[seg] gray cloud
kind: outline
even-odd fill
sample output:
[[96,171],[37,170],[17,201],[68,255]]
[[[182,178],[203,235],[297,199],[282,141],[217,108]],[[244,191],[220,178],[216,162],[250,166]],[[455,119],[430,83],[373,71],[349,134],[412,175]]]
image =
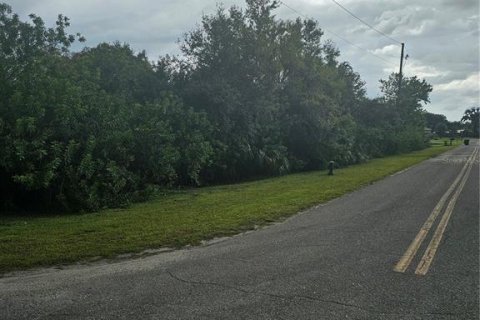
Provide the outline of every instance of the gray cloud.
[[458,9],[468,10],[475,9],[478,11],[478,6],[479,4],[477,0],[443,0],[442,3],[443,4],[447,7],[454,7]]
[[[406,44],[406,51],[410,57],[405,66],[405,75],[423,77],[434,86],[428,111],[443,113],[451,120],[458,120],[467,107],[479,104],[479,4],[477,0],[452,0],[432,1],[394,0],[337,0],[358,16],[390,36]],[[111,42],[117,40],[128,43],[137,51],[145,49],[151,59],[156,60],[160,55],[180,53],[176,40],[200,22],[202,14],[214,13],[217,0],[188,0],[184,1],[166,0],[139,0],[135,1],[121,0],[69,0],[16,0],[11,5],[25,20],[29,13],[35,13],[44,18],[49,25],[53,24],[59,12],[71,18],[71,32],[80,32],[87,37],[87,46],[94,46],[100,42]],[[324,37],[333,39],[342,53],[340,58],[349,61],[367,83],[367,91],[370,96],[379,95],[378,80],[387,77],[390,72],[398,70],[400,47],[391,41],[381,36],[344,12],[330,0],[282,0],[300,12],[318,20],[323,28],[341,35],[345,38],[391,62],[385,62],[366,52],[355,48],[327,32]],[[282,5],[276,13],[279,18],[295,19],[299,15]],[[223,0],[224,7],[235,4],[243,8],[245,2],[238,0]]]

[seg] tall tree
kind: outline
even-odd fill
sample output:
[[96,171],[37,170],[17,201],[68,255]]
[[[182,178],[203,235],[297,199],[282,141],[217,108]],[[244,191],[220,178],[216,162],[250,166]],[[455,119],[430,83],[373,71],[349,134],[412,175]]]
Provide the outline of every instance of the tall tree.
[[466,123],[469,129],[468,134],[474,137],[479,137],[480,115],[480,108],[478,107],[472,107],[466,110],[465,110],[464,114],[461,119],[462,122]]
[[217,14],[203,17],[201,27],[187,34],[181,47],[186,59],[184,65],[181,69],[185,73],[176,78],[187,79],[181,89],[184,100],[196,110],[206,111],[215,129],[214,143],[217,157],[212,170],[215,179],[234,179],[247,176],[285,171],[287,167],[285,149],[281,145],[278,122],[278,110],[280,106],[277,93],[280,68],[276,47],[279,32],[271,11],[279,5],[275,1],[247,1],[247,9],[243,11],[235,6],[227,10],[218,7]]
[[397,140],[395,149],[403,151],[422,148],[425,144],[426,140],[424,134],[424,129],[423,106],[430,102],[429,95],[433,87],[424,80],[420,80],[416,76],[410,77],[403,77],[401,89],[399,85],[400,77],[395,73],[390,75],[388,80],[380,80],[381,85],[381,89],[384,94],[384,99],[389,108],[393,108],[392,128],[394,136]]
[[436,126],[440,123],[448,124],[448,120],[447,120],[446,116],[445,116],[441,114],[436,114],[428,112],[425,112],[424,116],[425,120],[425,126],[433,130]]
[[[62,156],[65,151],[56,127],[51,124],[55,116],[55,111],[71,101],[75,88],[65,75],[64,70],[68,69],[68,58],[66,54],[70,45],[78,38],[84,40],[80,35],[70,35],[65,31],[69,24],[69,19],[59,14],[55,28],[47,28],[41,18],[35,15],[30,15],[30,22],[22,22],[8,5],[0,3],[0,92],[0,150],[0,190],[2,194],[7,194],[7,202],[28,192],[33,194],[48,187],[57,177],[57,168],[62,164]],[[42,194],[36,194],[42,200]]]

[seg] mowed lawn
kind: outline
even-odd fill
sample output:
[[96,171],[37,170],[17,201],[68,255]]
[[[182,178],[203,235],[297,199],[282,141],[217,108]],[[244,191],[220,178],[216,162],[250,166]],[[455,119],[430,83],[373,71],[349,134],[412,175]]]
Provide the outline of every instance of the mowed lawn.
[[105,257],[109,258],[124,253],[140,252],[148,248],[171,247],[180,247],[190,244],[199,244],[201,240],[238,233],[291,215],[301,210],[330,200],[436,155],[452,148],[441,145],[437,145],[424,150],[407,154],[376,159],[366,163],[336,170],[334,176],[328,176],[326,171],[309,172],[238,184],[203,188],[175,192],[165,195],[160,195],[147,202],[135,204],[126,209],[106,210],[95,213],[79,214],[7,217],[0,217],[0,273],[34,267],[85,261]]

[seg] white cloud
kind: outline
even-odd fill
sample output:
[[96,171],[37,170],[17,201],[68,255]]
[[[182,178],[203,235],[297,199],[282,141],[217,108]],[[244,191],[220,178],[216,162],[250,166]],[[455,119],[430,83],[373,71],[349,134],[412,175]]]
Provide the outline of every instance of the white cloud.
[[459,120],[465,109],[474,106],[480,106],[479,80],[480,82],[479,72],[472,74],[463,79],[458,79],[432,86],[435,94],[432,97],[432,105],[426,108],[431,112],[440,113],[447,115],[456,115],[449,117],[453,120]]
[[464,79],[458,79],[447,83],[441,84],[435,86],[435,90],[439,91],[470,92],[479,92],[479,85],[480,81],[479,72],[471,75]]
[[375,54],[387,57],[387,58],[396,57],[397,57],[400,51],[400,47],[399,45],[395,45],[391,44],[393,45],[387,45],[379,49],[376,49],[372,52]]
[[[406,76],[416,76],[420,78],[424,78],[428,81],[430,81],[429,77],[430,78],[434,78],[447,76],[449,72],[445,70],[442,70],[435,66],[431,65],[427,65],[418,60],[412,59],[408,59],[405,64],[405,72]],[[407,64],[409,68],[406,68]]]

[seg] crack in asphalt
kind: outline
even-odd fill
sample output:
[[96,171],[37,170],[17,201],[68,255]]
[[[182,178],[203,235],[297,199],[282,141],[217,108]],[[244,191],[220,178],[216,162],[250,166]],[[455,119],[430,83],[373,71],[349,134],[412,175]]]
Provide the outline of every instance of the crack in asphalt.
[[344,307],[348,307],[358,309],[367,312],[372,312],[380,314],[388,314],[384,313],[377,312],[352,304],[345,303],[333,300],[321,299],[309,296],[303,295],[291,295],[289,296],[257,291],[251,291],[232,286],[227,285],[214,282],[208,282],[202,281],[188,280],[178,277],[168,270],[164,271],[172,278],[180,282],[187,283],[187,284],[206,285],[217,286],[247,294],[254,294],[267,296],[284,300],[302,299],[332,304],[338,305]]
[[207,285],[216,286],[225,288],[244,293],[248,294],[252,292],[250,292],[233,286],[230,286],[213,282],[198,281],[192,280],[188,280],[178,277],[168,270],[164,270],[171,278],[180,282],[188,284]]
[[246,294],[261,295],[275,298],[285,300],[303,299],[306,300],[332,304],[343,307],[352,308],[363,311],[367,313],[381,315],[395,315],[404,316],[408,315],[435,316],[467,316],[471,314],[469,313],[436,312],[430,312],[418,314],[405,313],[385,312],[380,311],[369,308],[366,308],[353,304],[346,303],[334,300],[322,299],[305,295],[293,294],[295,295],[284,295],[252,290],[247,290],[224,284],[213,282],[190,280],[184,279],[174,274],[168,270],[164,271],[173,279],[180,282],[192,285],[206,285],[215,286],[240,292]]

